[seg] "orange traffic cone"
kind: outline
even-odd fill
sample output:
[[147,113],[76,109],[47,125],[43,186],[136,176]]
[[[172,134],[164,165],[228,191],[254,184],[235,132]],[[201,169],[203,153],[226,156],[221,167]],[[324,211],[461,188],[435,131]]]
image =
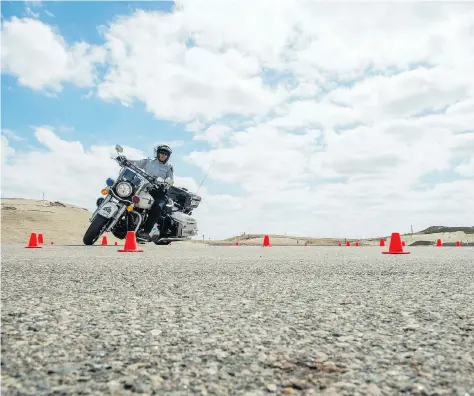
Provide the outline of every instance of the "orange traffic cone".
[[405,241],[402,241],[402,246],[406,246],[406,245]]
[[379,244],[379,246],[385,246],[385,240],[382,238],[381,237]]
[[387,251],[382,252],[382,254],[410,254],[410,252],[404,252],[403,249],[403,245],[401,241],[400,233],[399,233],[393,232],[395,233],[392,233],[390,241],[389,249],[388,253]]
[[38,241],[37,234],[33,232],[30,235],[29,243],[28,244],[25,248],[41,248],[43,247],[39,246]]
[[125,242],[124,249],[119,249],[118,252],[143,252],[143,250],[137,248],[137,244],[136,240],[135,233],[134,231],[128,231],[126,235],[126,240]]
[[102,241],[101,246],[105,246],[109,244],[108,243],[107,236],[104,235],[102,239]]
[[441,247],[442,245],[441,239],[437,239],[436,244],[437,247]]
[[271,246],[269,236],[267,235],[264,236],[263,247],[269,247]]
[[351,246],[351,245],[350,241],[347,241],[346,244],[346,246]]
[[343,245],[340,243],[337,245],[340,247]]
[[38,236],[38,243],[40,244],[44,244],[43,234],[41,233],[39,233]]
[[456,242],[456,247],[460,247],[461,246],[461,242],[459,241]]
[[235,246],[239,246],[239,242],[237,241],[235,245]]
[[359,246],[359,242],[357,241],[355,244],[355,246]]

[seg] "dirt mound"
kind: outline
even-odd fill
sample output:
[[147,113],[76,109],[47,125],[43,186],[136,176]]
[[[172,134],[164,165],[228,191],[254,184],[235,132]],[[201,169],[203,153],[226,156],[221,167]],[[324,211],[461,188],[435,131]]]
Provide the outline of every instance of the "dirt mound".
[[434,245],[436,244],[432,241],[427,241],[419,240],[414,242],[410,244],[408,245],[410,246],[427,246]]
[[463,232],[467,234],[474,234],[474,226],[472,227],[456,227],[436,226],[431,226],[425,229],[417,233],[424,234],[444,233],[459,232]]
[[[287,246],[301,246],[306,244],[316,246],[333,246],[343,241],[337,238],[315,238],[304,236],[292,236],[276,234],[268,234],[272,245]],[[233,245],[237,242],[242,245],[254,246],[261,245],[266,234],[245,234],[232,237],[222,240],[218,240],[205,242],[214,245]]]
[[[1,239],[2,244],[14,243],[27,244],[31,232],[42,233],[46,244],[52,241],[57,244],[83,244],[82,238],[89,224],[89,219],[92,214],[89,210],[72,205],[59,202],[14,198],[8,199],[1,199]],[[123,242],[115,238],[112,234],[108,233],[107,236],[109,243],[114,241]]]

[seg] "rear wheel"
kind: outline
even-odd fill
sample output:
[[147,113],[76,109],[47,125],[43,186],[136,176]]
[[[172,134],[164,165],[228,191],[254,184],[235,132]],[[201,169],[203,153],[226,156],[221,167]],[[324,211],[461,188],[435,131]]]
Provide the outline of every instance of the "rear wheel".
[[109,220],[100,215],[97,215],[89,226],[83,238],[83,243],[86,245],[92,245],[95,243],[105,230],[109,221]]
[[156,243],[154,244],[157,245],[161,246],[164,245],[168,245],[172,242],[168,241],[157,240],[152,242]]

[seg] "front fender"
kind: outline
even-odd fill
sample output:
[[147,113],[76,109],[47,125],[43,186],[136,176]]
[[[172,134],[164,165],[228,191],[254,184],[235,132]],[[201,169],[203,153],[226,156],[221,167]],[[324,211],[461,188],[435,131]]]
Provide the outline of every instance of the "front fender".
[[111,218],[118,212],[119,208],[117,204],[113,202],[109,201],[102,207],[98,210],[97,214],[102,216],[105,218],[109,219]]

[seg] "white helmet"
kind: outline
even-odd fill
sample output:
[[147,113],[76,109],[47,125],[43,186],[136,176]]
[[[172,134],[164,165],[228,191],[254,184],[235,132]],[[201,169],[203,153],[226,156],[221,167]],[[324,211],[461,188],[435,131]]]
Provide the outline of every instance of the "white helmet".
[[[156,147],[155,148],[155,156],[157,160],[163,163],[167,163],[172,153],[172,150],[168,145],[164,144]],[[168,155],[167,156],[167,158],[163,161],[162,162],[159,158],[159,155],[160,153]]]

